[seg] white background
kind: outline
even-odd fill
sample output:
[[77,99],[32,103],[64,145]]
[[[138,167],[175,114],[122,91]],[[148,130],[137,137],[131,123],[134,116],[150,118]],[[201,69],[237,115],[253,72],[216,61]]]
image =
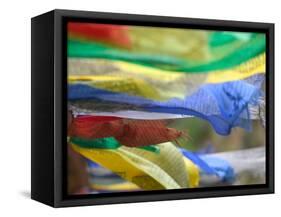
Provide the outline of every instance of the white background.
[[[64,0],[56,1],[52,0],[38,1],[23,0],[19,1],[10,0],[1,2],[0,49],[0,82],[0,98],[1,102],[0,133],[0,216],[19,216],[23,215],[44,217],[45,216],[115,216],[119,215],[130,216],[207,216],[236,216],[263,216],[270,212],[279,212],[280,203],[280,174],[279,170],[281,156],[280,151],[280,132],[281,124],[279,111],[281,106],[278,94],[281,90],[280,57],[280,39],[281,35],[280,24],[280,7],[277,0],[257,0],[253,1],[239,0],[228,1],[224,0],[194,1],[166,0],[158,1],[148,0],[132,1],[112,0],[86,0]],[[114,205],[71,208],[53,209],[37,202],[30,200],[30,123],[30,18],[55,8],[99,11],[178,16],[188,17],[267,22],[274,22],[276,30],[276,40],[275,44],[276,52],[276,104],[276,170],[276,194],[272,195],[246,196],[160,202]]]

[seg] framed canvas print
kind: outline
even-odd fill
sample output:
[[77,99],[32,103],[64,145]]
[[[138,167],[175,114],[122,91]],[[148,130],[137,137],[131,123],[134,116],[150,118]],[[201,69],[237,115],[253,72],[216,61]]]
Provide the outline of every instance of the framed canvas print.
[[55,207],[153,201],[179,199],[274,193],[274,24],[249,22],[198,19],[60,10],[55,10],[45,14],[32,18],[32,187],[31,198]]

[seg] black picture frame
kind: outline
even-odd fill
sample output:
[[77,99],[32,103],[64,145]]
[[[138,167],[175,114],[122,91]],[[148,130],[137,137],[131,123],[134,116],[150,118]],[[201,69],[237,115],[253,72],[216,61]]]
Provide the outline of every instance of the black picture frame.
[[[31,24],[31,43],[32,61],[31,65],[32,77],[32,85],[31,89],[32,95],[32,119],[31,170],[32,174],[31,181],[31,198],[54,207],[123,203],[197,198],[230,196],[274,193],[274,23],[263,23],[217,20],[170,17],[126,14],[94,12],[63,10],[54,10],[33,18]],[[66,152],[67,138],[66,134],[67,118],[67,84],[66,25],[67,21],[95,22],[117,24],[137,25],[169,27],[248,32],[262,32],[266,34],[266,153],[266,184],[256,185],[220,187],[189,189],[112,193],[89,195],[78,195],[70,196],[66,194]]]

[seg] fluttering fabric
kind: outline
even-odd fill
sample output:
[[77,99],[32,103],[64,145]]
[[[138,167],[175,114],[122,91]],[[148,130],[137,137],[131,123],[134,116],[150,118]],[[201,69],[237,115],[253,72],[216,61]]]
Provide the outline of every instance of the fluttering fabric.
[[189,159],[200,168],[201,173],[208,175],[215,175],[223,182],[233,182],[235,178],[235,175],[234,170],[230,164],[225,160],[218,157],[210,156],[209,156],[205,154],[197,154],[195,153],[182,148],[181,151],[185,157]]
[[[178,140],[183,139],[188,139],[188,135],[185,132],[168,127],[166,122],[163,120],[140,120],[126,119],[111,117],[105,116],[107,117],[97,116],[85,117],[81,116],[73,119],[70,129],[68,131],[68,135],[72,137],[80,137],[86,139],[100,139],[98,138],[109,139],[106,137],[113,137],[119,142],[123,145],[131,147],[137,147],[148,146],[152,144],[157,144],[172,141],[178,142]],[[114,141],[110,142],[108,141],[110,147],[119,147]],[[99,147],[99,144],[94,143],[95,147]]]
[[193,93],[198,87],[204,83],[218,83],[243,79],[265,72],[265,55],[262,54],[229,70],[221,70],[208,73],[208,75],[204,74],[199,74],[181,73],[142,66],[135,64],[118,61],[105,60],[70,58],[68,60],[68,71],[70,75],[68,79],[70,83],[83,83],[92,86],[116,92],[124,92],[131,95],[141,96],[147,98],[159,100],[168,99],[172,97],[184,98],[184,97]]
[[[217,157],[210,157],[206,155],[199,155],[180,148],[180,152],[176,151],[171,143],[167,143],[156,145],[160,151],[159,152],[155,152],[143,149],[143,151],[132,148],[125,148],[120,144],[116,145],[118,142],[112,138],[89,140],[79,138],[75,138],[70,141],[74,149],[86,157],[113,171],[116,170],[118,175],[127,180],[131,181],[143,189],[169,189],[171,185],[174,188],[180,188],[184,186],[195,187],[199,186],[200,178],[199,172],[208,175],[216,175],[224,182],[231,182],[234,178],[234,172],[228,162]],[[122,184],[108,186],[93,184],[93,188],[100,190],[136,190],[137,188],[127,183]],[[187,171],[188,177],[187,179],[179,176],[179,172],[183,173]],[[141,173],[144,174],[140,177],[135,175],[137,173]],[[174,182],[181,183],[181,186],[176,186]],[[179,152],[183,153],[184,157],[180,157]],[[127,173],[122,173],[123,169],[127,171]],[[182,167],[182,163],[184,163],[185,167]],[[154,169],[152,174],[150,169]],[[134,164],[133,162],[138,162],[138,164]],[[150,165],[146,167],[146,163]],[[184,180],[188,180],[186,184]]]
[[112,103],[121,104],[134,105],[136,110],[140,110],[153,112],[168,113],[195,116],[207,120],[212,125],[216,132],[222,135],[228,135],[233,127],[242,127],[248,130],[250,129],[250,122],[249,124],[250,115],[248,109],[248,105],[253,105],[257,104],[258,99],[262,94],[260,87],[263,76],[260,76],[258,79],[254,80],[252,84],[246,81],[238,81],[215,84],[206,84],[201,86],[198,91],[182,100],[177,98],[173,98],[166,101],[156,101],[134,96],[109,91],[82,84],[70,84],[68,88],[68,99],[77,103],[81,100],[99,100]]
[[232,166],[225,160],[221,158],[205,155],[201,155],[200,158],[204,161],[214,170],[215,170],[215,174],[219,177],[222,182],[228,182],[230,183],[234,181],[235,177],[235,172]]
[[[193,182],[188,181],[188,177],[193,177],[196,172],[191,172],[197,166],[192,165],[192,167],[187,168],[181,154],[173,144],[169,143],[157,144],[161,152],[157,153],[137,148],[133,148],[122,146],[116,149],[107,149],[83,148],[76,144],[72,144],[73,149],[87,158],[116,173],[124,179],[132,182],[141,188],[149,190],[154,189],[174,189],[187,187]],[[191,176],[187,176],[190,172]],[[198,177],[194,178],[198,180]]]
[[[182,30],[166,28],[138,27],[129,27],[120,31],[120,25],[111,26],[107,28],[107,32],[113,32],[109,36],[103,40],[91,40],[81,31],[75,31],[69,27],[68,57],[84,57],[113,59],[127,61],[135,63],[164,69],[185,72],[205,72],[233,67],[258,55],[265,51],[265,35],[257,33],[248,33],[214,32],[209,32],[197,30]],[[116,36],[126,35],[128,37],[123,37],[127,42],[125,46],[119,42],[121,37],[117,39],[112,37],[114,31],[120,33]],[[100,24],[88,24],[93,28],[97,28]],[[117,44],[121,45],[121,49],[117,47],[111,45]],[[78,25],[82,26],[86,24],[76,23],[71,25]],[[76,39],[86,38],[85,41]],[[169,46],[172,41],[174,46]]]

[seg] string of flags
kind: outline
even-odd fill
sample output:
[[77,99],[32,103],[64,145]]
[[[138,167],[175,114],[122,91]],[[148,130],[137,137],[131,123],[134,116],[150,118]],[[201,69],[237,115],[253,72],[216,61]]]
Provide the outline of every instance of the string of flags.
[[[235,178],[235,172],[230,163],[217,157],[209,157],[194,152],[181,145],[191,139],[187,129],[181,130],[170,126],[170,121],[183,120],[189,121],[193,117],[208,123],[216,134],[224,136],[230,135],[233,129],[237,127],[247,131],[252,131],[252,121],[258,118],[265,127],[264,109],[265,105],[263,86],[265,71],[265,35],[258,33],[231,32],[135,26],[70,22],[68,26],[68,40],[67,44],[68,62],[67,66],[68,76],[68,109],[71,116],[71,122],[68,129],[68,141],[72,148],[87,159],[92,182],[91,186],[98,192],[192,188],[199,187],[201,174],[218,177],[221,182],[232,182]],[[113,183],[107,185],[102,182],[107,176]]]

